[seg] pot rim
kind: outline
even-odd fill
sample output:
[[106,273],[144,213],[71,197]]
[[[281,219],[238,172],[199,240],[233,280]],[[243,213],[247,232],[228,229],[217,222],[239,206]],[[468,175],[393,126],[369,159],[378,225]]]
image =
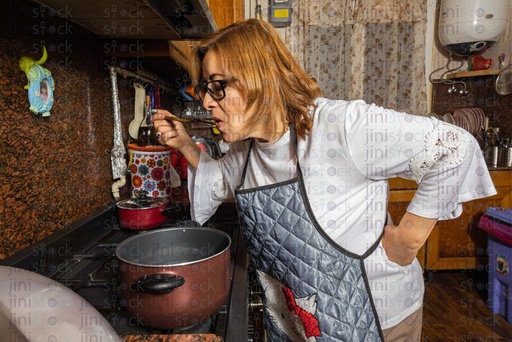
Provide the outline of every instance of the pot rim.
[[[150,268],[174,267],[181,266],[185,266],[203,262],[212,259],[221,255],[230,249],[232,241],[230,236],[226,233],[217,229],[209,227],[175,227],[173,228],[167,228],[154,230],[146,232],[142,232],[136,235],[130,237],[122,241],[116,248],[115,255],[121,261],[131,265]],[[211,232],[227,238],[227,246],[220,251],[210,256],[195,260],[176,263],[158,264],[147,264],[128,260],[124,257],[122,255],[120,251],[129,243],[135,240],[143,238],[151,234],[160,234],[171,231],[181,231],[185,232],[187,230]]]
[[118,201],[116,205],[119,209],[128,210],[137,210],[135,211],[150,209],[159,208],[165,206],[169,204],[169,199],[165,197],[155,197],[153,198],[149,197],[145,199],[146,203],[147,201],[146,206],[137,206],[137,202],[139,201],[144,204],[141,199],[135,198],[131,198]]

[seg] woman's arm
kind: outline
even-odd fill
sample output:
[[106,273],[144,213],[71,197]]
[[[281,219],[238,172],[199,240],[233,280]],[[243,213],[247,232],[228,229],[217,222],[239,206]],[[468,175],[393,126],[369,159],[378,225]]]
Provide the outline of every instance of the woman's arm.
[[410,264],[416,256],[419,250],[424,244],[431,232],[438,219],[424,218],[408,212],[406,212],[398,226],[390,225],[386,225],[382,242],[383,247],[385,250],[389,260],[403,266]]

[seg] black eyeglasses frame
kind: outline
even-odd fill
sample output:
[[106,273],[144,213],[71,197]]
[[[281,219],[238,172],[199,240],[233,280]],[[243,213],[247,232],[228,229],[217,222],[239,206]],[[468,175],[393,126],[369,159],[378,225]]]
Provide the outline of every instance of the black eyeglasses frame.
[[[207,92],[216,102],[222,100],[226,95],[225,88],[228,84],[237,79],[234,77],[218,80],[209,80],[211,81],[204,80],[200,81],[200,83],[193,88],[196,94],[202,102],[204,100],[204,96]],[[222,92],[222,95],[220,96],[215,95],[215,92],[208,86],[213,83],[218,83]]]

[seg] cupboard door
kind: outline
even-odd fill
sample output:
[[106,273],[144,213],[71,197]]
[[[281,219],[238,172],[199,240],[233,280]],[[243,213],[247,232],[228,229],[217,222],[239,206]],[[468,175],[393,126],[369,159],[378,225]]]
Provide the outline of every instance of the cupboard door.
[[[466,270],[477,269],[482,270],[486,268],[488,259],[486,254],[487,242],[487,233],[478,227],[479,220],[488,207],[497,207],[512,208],[512,171],[508,170],[492,171],[490,172],[497,194],[491,197],[472,201],[463,204],[463,212],[460,217],[452,220],[439,221],[434,228],[426,243],[418,254],[418,259],[423,268],[427,271],[444,270]],[[390,180],[390,192],[388,209],[396,225],[403,215],[416,190],[417,186],[414,182],[402,179],[395,178]]]
[[430,236],[427,241],[426,248],[426,260],[425,269],[430,271],[433,270],[466,270],[477,269],[482,270],[486,267],[488,258],[486,253],[487,243],[487,233],[478,227],[478,221],[488,207],[500,207],[503,198],[510,190],[510,188],[498,188],[498,194],[495,196],[469,202],[463,204],[463,212],[460,217],[452,220],[438,221]]
[[244,1],[240,0],[206,0],[209,6],[219,30],[233,23],[244,20],[245,11],[244,6]]

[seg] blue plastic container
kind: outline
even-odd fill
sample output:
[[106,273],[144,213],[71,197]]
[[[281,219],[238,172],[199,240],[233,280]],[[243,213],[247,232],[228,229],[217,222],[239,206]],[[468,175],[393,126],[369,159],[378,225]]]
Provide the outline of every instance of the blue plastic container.
[[512,209],[507,210],[500,208],[489,208],[482,217],[479,223],[479,227],[488,233],[488,247],[487,251],[489,258],[489,273],[488,278],[489,282],[488,299],[488,305],[492,312],[500,314],[506,318],[509,323],[512,323],[512,219]]

